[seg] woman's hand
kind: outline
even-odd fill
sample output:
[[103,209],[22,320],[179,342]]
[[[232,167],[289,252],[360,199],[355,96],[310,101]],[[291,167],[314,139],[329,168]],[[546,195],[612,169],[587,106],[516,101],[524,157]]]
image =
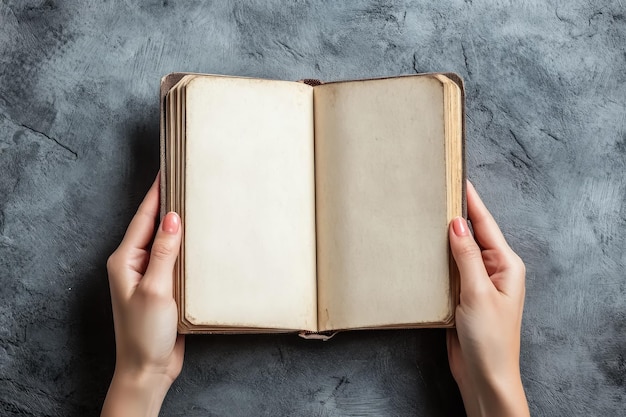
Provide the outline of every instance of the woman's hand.
[[525,265],[509,246],[493,218],[480,199],[472,185],[468,182],[467,192],[468,214],[475,236],[475,240],[470,232],[466,221],[462,218],[457,218],[452,221],[449,232],[451,249],[460,272],[461,289],[460,302],[456,310],[456,329],[449,330],[447,340],[450,368],[461,392],[468,416],[529,416],[529,411],[521,381],[519,364],[521,324],[525,291]]
[[173,296],[173,270],[179,251],[181,239],[181,223],[179,215],[172,212],[165,215],[154,236],[159,207],[159,182],[158,176],[131,222],[120,245],[107,262],[113,312],[116,344],[116,361],[115,372],[102,411],[102,416],[157,416],[163,400],[172,383],[181,372],[184,353],[184,337],[177,334],[177,309]]

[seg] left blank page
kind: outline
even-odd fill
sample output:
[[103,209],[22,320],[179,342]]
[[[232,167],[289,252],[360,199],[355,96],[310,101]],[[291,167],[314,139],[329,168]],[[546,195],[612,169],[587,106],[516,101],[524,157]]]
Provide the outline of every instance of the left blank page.
[[313,112],[312,87],[301,83],[213,76],[197,76],[188,82],[186,88],[185,235],[185,290],[186,318],[192,323],[203,326],[317,330],[315,240],[315,210]]

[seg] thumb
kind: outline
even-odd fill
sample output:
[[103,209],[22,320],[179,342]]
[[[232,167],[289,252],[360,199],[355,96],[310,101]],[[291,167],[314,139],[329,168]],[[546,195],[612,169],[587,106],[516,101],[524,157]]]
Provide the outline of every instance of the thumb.
[[[173,212],[168,212],[162,220],[152,245],[150,259],[145,275],[151,280],[160,281],[152,283],[159,285],[172,285],[172,275],[176,260],[179,254],[182,233],[181,220],[177,213]],[[164,278],[167,282],[163,282]]]
[[467,222],[463,217],[458,217],[452,220],[449,230],[450,247],[460,273],[461,288],[461,292],[474,292],[490,282],[484,263],[480,249],[470,232]]

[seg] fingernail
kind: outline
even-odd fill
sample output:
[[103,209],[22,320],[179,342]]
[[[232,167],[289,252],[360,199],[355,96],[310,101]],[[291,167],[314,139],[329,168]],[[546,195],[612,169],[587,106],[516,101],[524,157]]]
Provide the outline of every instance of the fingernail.
[[162,230],[167,233],[171,234],[175,234],[178,232],[180,225],[180,217],[174,212],[168,212],[164,218],[162,224]]
[[460,217],[456,217],[453,221],[453,230],[455,234],[456,235],[460,237],[463,236],[467,236],[469,232],[468,231],[468,227],[466,222],[464,218]]

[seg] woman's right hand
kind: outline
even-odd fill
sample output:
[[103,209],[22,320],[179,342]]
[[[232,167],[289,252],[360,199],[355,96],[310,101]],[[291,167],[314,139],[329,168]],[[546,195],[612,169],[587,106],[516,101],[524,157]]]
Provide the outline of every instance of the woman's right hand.
[[467,191],[468,214],[475,236],[470,233],[467,222],[461,217],[452,220],[449,230],[451,250],[459,269],[461,286],[460,302],[456,310],[456,329],[449,330],[447,337],[449,364],[462,396],[468,416],[529,416],[529,411],[521,380],[519,362],[521,324],[525,291],[525,266],[517,254],[510,248],[496,223],[469,181]]

